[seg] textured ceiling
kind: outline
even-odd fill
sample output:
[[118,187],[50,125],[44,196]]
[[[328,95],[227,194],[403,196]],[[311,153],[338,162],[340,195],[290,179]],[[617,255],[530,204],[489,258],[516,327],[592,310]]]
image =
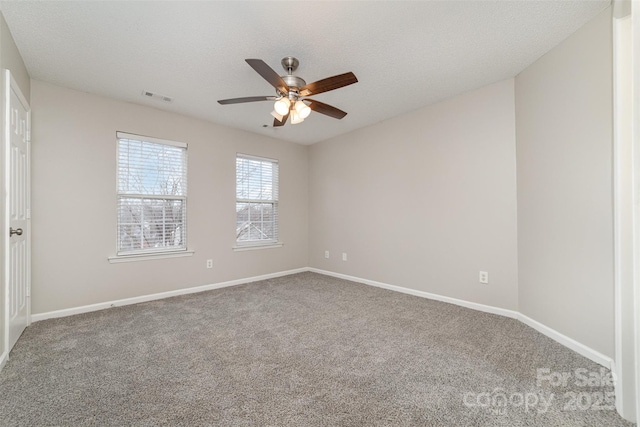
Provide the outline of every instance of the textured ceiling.
[[[499,1],[319,1],[209,1],[13,1],[0,3],[2,11],[32,77],[66,87],[193,116],[217,123],[307,145],[420,108],[445,98],[514,76],[609,5],[610,1]],[[340,121],[314,112],[301,124],[262,128],[271,122],[272,102],[219,106],[217,99],[274,94],[273,88],[245,63],[244,58],[261,58],[281,75],[280,58],[291,54],[301,60],[297,74],[309,82],[353,70],[359,83],[313,97],[350,113]],[[143,89],[175,98],[168,104],[141,96]]]

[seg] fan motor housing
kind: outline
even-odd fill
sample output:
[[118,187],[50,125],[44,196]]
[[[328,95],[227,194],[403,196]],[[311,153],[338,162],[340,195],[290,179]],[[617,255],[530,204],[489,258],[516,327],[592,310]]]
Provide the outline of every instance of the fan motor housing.
[[291,75],[284,75],[286,76],[281,76],[282,80],[291,88],[294,88],[299,89],[305,86],[306,84],[305,80],[297,76]]

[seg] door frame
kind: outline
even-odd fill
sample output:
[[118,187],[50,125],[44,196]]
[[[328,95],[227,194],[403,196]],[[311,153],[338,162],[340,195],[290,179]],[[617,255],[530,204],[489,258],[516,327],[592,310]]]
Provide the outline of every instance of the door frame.
[[633,0],[631,13],[632,21],[632,77],[633,81],[632,130],[632,136],[634,179],[634,202],[633,206],[634,222],[634,286],[635,302],[634,306],[635,330],[635,350],[634,354],[636,370],[635,375],[635,397],[636,421],[640,412],[640,288],[640,205],[640,102],[639,98],[640,94],[640,16],[637,6],[637,2]]
[[613,193],[614,223],[614,251],[615,355],[612,370],[615,376],[616,409],[627,420],[636,421],[640,412],[640,310],[640,143],[639,139],[640,133],[640,75],[640,14],[632,9],[631,2],[616,1],[613,10],[613,121],[614,125],[613,142]]
[[11,349],[9,347],[10,334],[9,315],[9,248],[10,242],[7,234],[10,226],[9,186],[11,181],[9,166],[10,137],[11,129],[10,124],[11,116],[11,91],[15,92],[19,100],[27,109],[26,119],[27,123],[27,226],[26,234],[27,254],[27,325],[31,325],[31,194],[31,109],[19,86],[8,69],[4,69],[2,75],[3,94],[2,105],[3,114],[2,118],[3,126],[2,139],[4,159],[3,165],[4,171],[3,182],[3,200],[4,216],[2,236],[2,242],[4,250],[4,257],[2,261],[4,266],[4,273],[2,279],[4,299],[4,351],[0,357],[0,370],[6,362]]

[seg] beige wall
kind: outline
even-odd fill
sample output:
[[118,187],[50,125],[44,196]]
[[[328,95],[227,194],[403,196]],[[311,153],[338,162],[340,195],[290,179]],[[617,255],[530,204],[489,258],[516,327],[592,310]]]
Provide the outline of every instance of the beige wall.
[[[30,98],[30,78],[22,59],[2,14],[0,14],[0,70],[9,69],[28,102]],[[5,300],[4,283],[2,283],[4,276],[4,261],[0,262],[0,289],[3,289],[0,293],[0,355],[5,352]],[[5,186],[3,172],[0,176],[0,188],[2,192],[2,207],[0,210],[0,223],[4,229],[5,220],[4,216],[5,210],[4,206],[6,195],[4,192]],[[3,229],[0,239],[0,260],[4,260],[4,255],[6,234]],[[4,166],[4,150],[0,149],[0,165]],[[0,87],[0,99],[4,99],[4,83]],[[0,127],[4,126],[1,117],[4,117],[4,110],[0,118]],[[4,76],[0,76],[0,81],[4,81]]]
[[522,313],[610,357],[614,356],[612,174],[612,59],[611,10],[607,9],[516,77],[516,119],[517,141],[519,290],[519,304]]
[[[309,266],[395,285],[508,309],[517,309],[515,125],[513,80],[507,80],[378,124],[311,146],[309,182],[310,203]],[[489,271],[490,283],[486,285],[478,283],[479,270]],[[341,252],[348,253],[348,262],[341,261]],[[330,250],[330,259],[324,259],[324,250]]]
[[30,100],[30,78],[20,53],[17,48],[9,29],[2,15],[0,13],[0,58],[2,69],[9,69],[21,90],[26,99]]
[[[307,147],[281,141],[146,107],[113,100],[71,90],[33,80],[32,85],[33,129],[33,183],[32,188],[33,266],[33,314],[38,313],[271,273],[307,266],[308,199],[307,194]],[[188,143],[188,248],[196,251],[193,257],[110,264],[106,258],[115,254],[116,220],[116,130]],[[278,159],[280,163],[280,239],[285,245],[281,248],[234,252],[235,236],[235,157],[237,152]],[[214,269],[205,269],[208,258],[214,259]]]

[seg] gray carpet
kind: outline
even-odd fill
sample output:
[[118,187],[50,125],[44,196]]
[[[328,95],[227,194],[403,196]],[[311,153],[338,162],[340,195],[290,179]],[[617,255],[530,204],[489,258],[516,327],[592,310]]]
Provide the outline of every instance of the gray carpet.
[[[2,426],[126,426],[186,425],[245,426],[628,426],[604,400],[614,389],[598,379],[601,367],[515,320],[312,273],[300,274],[207,292],[35,323],[24,332],[0,376],[0,422]],[[536,368],[569,375],[566,387],[546,380],[536,384]],[[581,377],[591,375],[592,384],[582,384]]]

